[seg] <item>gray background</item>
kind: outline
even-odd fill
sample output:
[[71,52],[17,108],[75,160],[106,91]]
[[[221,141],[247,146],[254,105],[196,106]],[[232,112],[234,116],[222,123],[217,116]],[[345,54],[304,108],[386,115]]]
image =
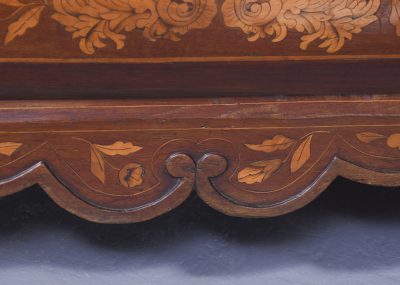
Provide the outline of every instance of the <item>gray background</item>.
[[162,284],[184,285],[289,284],[400,284],[400,189],[381,188],[362,185],[339,179],[318,199],[300,211],[277,218],[253,220],[227,217],[207,207],[195,196],[173,212],[148,222],[129,225],[100,225],[81,220],[60,209],[36,186],[21,193],[0,200],[0,285],[93,284],[133,285]]

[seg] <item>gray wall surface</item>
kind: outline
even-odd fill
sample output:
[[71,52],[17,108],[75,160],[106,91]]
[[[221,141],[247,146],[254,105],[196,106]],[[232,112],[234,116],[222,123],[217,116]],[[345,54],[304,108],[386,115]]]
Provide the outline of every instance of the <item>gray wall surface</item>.
[[37,187],[7,198],[0,199],[0,285],[84,285],[115,285],[186,284],[190,285],[291,284],[381,284],[400,284],[400,189],[381,188],[362,185],[339,179],[318,199],[300,211],[277,218],[255,220],[227,217],[207,207],[195,196],[173,212],[148,222],[128,225],[101,225],[87,222],[73,216],[59,208]]

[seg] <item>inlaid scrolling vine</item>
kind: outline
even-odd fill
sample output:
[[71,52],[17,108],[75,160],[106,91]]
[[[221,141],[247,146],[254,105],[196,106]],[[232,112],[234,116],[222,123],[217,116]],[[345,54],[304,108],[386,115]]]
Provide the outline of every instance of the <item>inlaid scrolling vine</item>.
[[[38,25],[42,14],[45,9],[53,10],[52,19],[65,27],[66,31],[72,33],[72,39],[79,39],[79,47],[85,53],[91,55],[95,53],[96,48],[105,48],[107,39],[113,41],[117,49],[122,49],[125,45],[126,33],[142,29],[144,37],[152,41],[162,38],[179,41],[181,36],[193,29],[204,29],[209,26],[217,13],[216,0],[0,0],[0,5],[11,7],[15,11],[1,20],[6,21],[14,21],[9,25],[5,41],[5,46]],[[310,44],[318,39],[322,41],[319,48],[326,48],[327,53],[334,53],[340,50],[344,45],[346,40],[351,40],[354,34],[361,33],[363,28],[379,19],[376,14],[381,5],[380,0],[225,0],[222,6],[222,12],[226,26],[230,27],[239,28],[246,34],[249,41],[255,41],[268,35],[274,37],[273,42],[281,42],[288,36],[288,31],[292,30],[306,34],[301,37],[300,49],[306,50]],[[396,29],[396,34],[400,37],[400,0],[392,0],[390,22]]]
[[[276,135],[272,138],[264,140],[261,144],[244,144],[248,149],[259,152],[268,153],[282,152],[287,151],[287,153],[280,156],[284,158],[276,158],[268,160],[257,161],[250,163],[250,165],[239,171],[237,177],[238,182],[251,185],[252,184],[262,183],[270,178],[282,168],[285,164],[290,162],[290,173],[293,174],[302,169],[311,158],[312,154],[312,142],[316,134],[330,134],[330,131],[316,131],[307,134],[298,139],[290,138],[280,134]],[[400,150],[400,133],[395,133],[388,135],[370,132],[355,133],[356,138],[363,143],[369,144],[377,141],[384,140],[389,148]],[[380,157],[375,154],[370,154],[362,151],[340,136],[333,136],[339,138],[354,149],[366,155]],[[389,159],[400,159],[396,157],[382,157],[380,158]]]

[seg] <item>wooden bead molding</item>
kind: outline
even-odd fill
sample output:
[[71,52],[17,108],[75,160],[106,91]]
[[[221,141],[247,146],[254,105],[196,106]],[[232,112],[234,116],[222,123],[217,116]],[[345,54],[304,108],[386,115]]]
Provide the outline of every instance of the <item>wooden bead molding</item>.
[[229,215],[244,217],[268,217],[280,215],[299,209],[317,197],[338,175],[363,183],[390,186],[400,186],[400,100],[395,96],[364,96],[320,97],[308,98],[234,98],[149,100],[38,101],[3,101],[0,108],[0,197],[10,195],[37,183],[61,207],[87,220],[103,223],[127,223],[147,220],[172,210],[181,204],[194,190],[210,207]]

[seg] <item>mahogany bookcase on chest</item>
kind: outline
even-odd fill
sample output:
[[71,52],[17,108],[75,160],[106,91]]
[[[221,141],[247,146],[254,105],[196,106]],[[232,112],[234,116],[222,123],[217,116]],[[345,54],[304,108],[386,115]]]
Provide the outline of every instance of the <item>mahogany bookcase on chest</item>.
[[400,44],[400,0],[0,0],[0,197],[8,196],[37,183],[62,208],[85,219],[102,223],[127,223],[147,220],[172,210],[183,202],[194,191],[211,207],[229,215],[247,217],[270,217],[294,211],[312,201],[338,176],[369,184],[400,186]]

